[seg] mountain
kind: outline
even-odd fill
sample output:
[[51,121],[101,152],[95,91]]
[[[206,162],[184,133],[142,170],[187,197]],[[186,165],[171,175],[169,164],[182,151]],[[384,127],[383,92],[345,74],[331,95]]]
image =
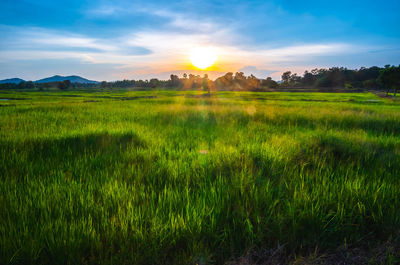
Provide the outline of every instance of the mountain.
[[42,79],[35,81],[37,83],[44,83],[55,82],[59,82],[67,80],[70,80],[72,84],[73,83],[93,83],[91,84],[99,83],[99,82],[91,80],[86,79],[79,76],[62,76],[56,75],[54,76]]
[[12,79],[8,79],[0,80],[0,84],[11,83],[19,84],[21,82],[25,81],[25,80],[18,78],[10,78]]

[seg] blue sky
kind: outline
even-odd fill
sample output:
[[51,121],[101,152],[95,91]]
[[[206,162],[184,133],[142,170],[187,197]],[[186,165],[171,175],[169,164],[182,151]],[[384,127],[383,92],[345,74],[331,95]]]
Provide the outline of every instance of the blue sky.
[[218,59],[212,70],[207,71],[212,78],[228,71],[243,71],[247,74],[253,73],[260,78],[271,76],[278,80],[283,70],[301,73],[306,69],[320,67],[343,66],[351,68],[400,63],[400,0],[330,1],[295,1],[291,0],[261,1],[134,1],[119,0],[111,1],[1,0],[0,5],[0,79],[18,77],[28,80],[34,80],[56,74],[65,75],[77,74],[95,80],[108,80],[148,78],[155,77],[166,79],[170,73],[181,74],[185,72],[202,73],[192,68],[189,59],[190,50],[196,47],[211,47],[216,51]]

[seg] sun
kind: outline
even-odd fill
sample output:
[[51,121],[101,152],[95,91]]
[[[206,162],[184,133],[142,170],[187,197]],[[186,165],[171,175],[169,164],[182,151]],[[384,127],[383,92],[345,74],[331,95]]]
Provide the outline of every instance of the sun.
[[217,58],[215,51],[211,48],[200,47],[192,50],[190,54],[190,60],[193,66],[203,70],[213,65],[215,62]]

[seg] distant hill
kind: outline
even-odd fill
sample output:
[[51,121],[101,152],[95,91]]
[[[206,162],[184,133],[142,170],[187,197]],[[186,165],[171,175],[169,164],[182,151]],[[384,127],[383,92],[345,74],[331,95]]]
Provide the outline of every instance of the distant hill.
[[9,83],[19,84],[20,82],[25,81],[25,80],[18,78],[10,78],[12,79],[8,79],[0,80],[0,84],[4,84]]
[[44,83],[55,82],[59,82],[67,80],[70,80],[72,84],[73,83],[90,83],[92,84],[99,83],[99,82],[91,80],[86,79],[79,76],[62,76],[56,75],[54,76],[42,79],[35,81],[37,83]]

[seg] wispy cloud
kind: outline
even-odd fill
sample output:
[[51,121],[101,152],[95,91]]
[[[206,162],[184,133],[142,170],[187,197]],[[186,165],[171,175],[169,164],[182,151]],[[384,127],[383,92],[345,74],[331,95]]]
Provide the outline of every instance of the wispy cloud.
[[264,69],[257,68],[256,66],[244,66],[237,71],[242,72],[246,75],[250,75],[252,74],[255,76],[259,78],[263,78],[263,79],[269,76],[272,76],[270,75],[279,71],[274,70]]
[[[54,59],[72,59],[91,64],[113,64],[113,71],[121,71],[125,78],[136,78],[158,73],[163,77],[166,72],[178,69],[190,69],[189,54],[190,50],[198,46],[204,46],[213,47],[217,54],[218,59],[214,70],[218,72],[236,71],[240,69],[246,72],[254,71],[255,74],[263,77],[267,74],[278,73],[282,70],[282,65],[295,62],[299,64],[309,65],[312,60],[321,56],[341,55],[363,51],[367,52],[371,47],[362,46],[346,43],[329,42],[321,43],[310,42],[279,47],[260,44],[255,45],[240,42],[244,37],[233,27],[229,27],[214,20],[204,18],[200,19],[185,13],[159,9],[141,8],[124,10],[124,12],[134,12],[149,13],[153,16],[165,19],[167,23],[161,28],[143,28],[125,32],[119,36],[111,38],[91,37],[81,34],[36,27],[32,28],[14,28],[9,32],[10,37],[4,40],[0,48],[0,61]],[[121,6],[103,6],[88,12],[92,14],[110,16],[117,16]]]

